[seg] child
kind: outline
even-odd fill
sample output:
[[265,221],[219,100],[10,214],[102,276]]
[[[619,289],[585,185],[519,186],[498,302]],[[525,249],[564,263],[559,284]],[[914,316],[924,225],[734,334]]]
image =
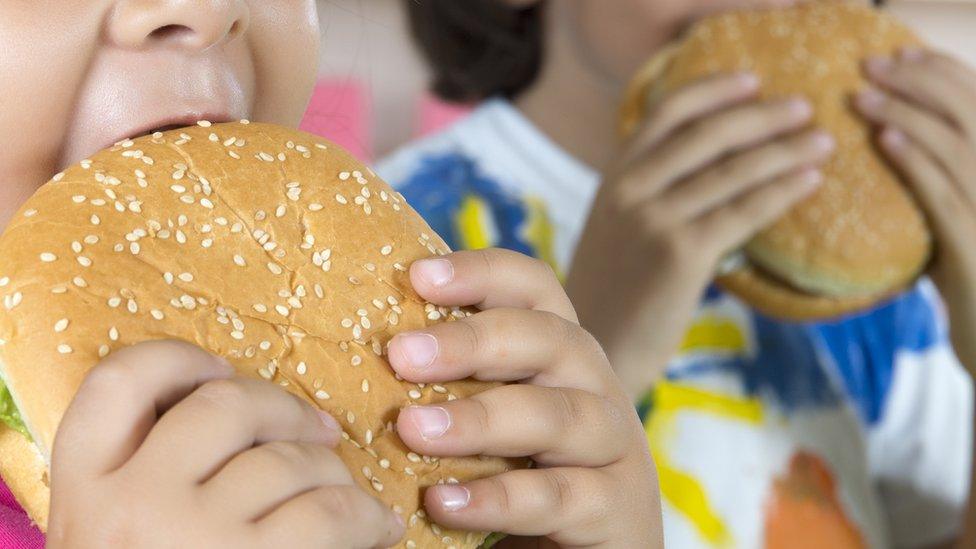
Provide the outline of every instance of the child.
[[[619,0],[615,2],[504,0],[406,2],[416,40],[432,65],[435,89],[446,98],[461,101],[487,100],[466,120],[389,158],[379,170],[456,247],[504,246],[545,259],[563,276],[584,322],[603,343],[631,395],[640,403],[648,439],[659,469],[669,547],[921,547],[950,541],[958,534],[969,476],[972,406],[970,382],[952,352],[935,288],[928,280],[874,311],[823,324],[790,324],[763,317],[708,284],[719,260],[816,188],[820,174],[814,169],[831,155],[831,137],[806,128],[811,108],[802,98],[762,103],[754,99],[758,83],[751,75],[727,75],[692,84],[655,107],[644,132],[626,152],[615,151],[616,106],[630,75],[686,26],[704,15],[727,9],[786,6],[790,0]],[[952,338],[970,370],[975,372],[976,260],[974,212],[976,151],[976,75],[956,63],[914,51],[904,58],[873,61],[868,67],[881,92],[865,93],[859,103],[866,118],[885,128],[885,149],[929,210],[941,245],[934,278],[951,305]],[[740,177],[707,181],[731,156]],[[774,170],[755,158],[775,152],[782,166]],[[670,171],[676,158],[685,160],[681,177]],[[701,132],[683,131],[693,122]]]
[[[50,547],[209,546],[387,546],[400,540],[404,520],[355,487],[350,474],[329,448],[340,440],[336,422],[269,384],[234,377],[228,365],[184,344],[161,342],[132,347],[109,357],[90,374],[63,421],[52,457],[52,510],[48,543]],[[565,545],[660,546],[654,470],[637,418],[599,348],[579,326],[565,293],[541,262],[498,250],[454,255],[415,263],[410,273],[418,293],[439,304],[479,305],[485,312],[460,322],[398,337],[389,347],[392,366],[406,379],[429,382],[467,376],[524,382],[433,408],[411,407],[401,413],[398,430],[414,451],[427,455],[531,455],[539,467],[460,485],[443,485],[426,491],[426,512],[444,526],[535,536]],[[244,118],[295,126],[307,102],[316,70],[318,27],[312,0],[184,0],[179,2],[114,0],[0,2],[0,194],[0,229],[25,199],[57,171],[120,139],[205,118],[215,122]]]

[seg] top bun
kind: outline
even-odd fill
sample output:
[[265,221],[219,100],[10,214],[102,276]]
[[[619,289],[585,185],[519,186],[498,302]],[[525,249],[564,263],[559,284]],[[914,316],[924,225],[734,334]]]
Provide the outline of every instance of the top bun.
[[[762,98],[781,98],[798,94],[809,98],[815,110],[813,124],[830,132],[837,140],[837,152],[824,168],[825,181],[820,190],[746,245],[744,251],[748,264],[786,285],[801,303],[794,308],[764,307],[787,316],[806,318],[839,313],[866,306],[908,285],[924,270],[931,253],[931,237],[923,214],[908,191],[873,146],[871,127],[851,109],[852,96],[868,85],[862,73],[862,61],[872,55],[891,55],[901,48],[921,44],[909,29],[880,11],[846,2],[805,2],[787,9],[727,13],[706,19],[694,25],[679,43],[673,44],[647,65],[631,86],[622,111],[621,130],[626,136],[634,133],[646,115],[649,104],[668,93],[705,76],[736,71],[751,71],[760,77]],[[771,292],[736,292],[763,310],[762,296]],[[756,277],[723,277],[735,292],[737,283]]]
[[525,463],[491,458],[438,459],[409,452],[393,428],[401,407],[467,397],[497,385],[472,381],[427,385],[398,381],[384,356],[387,343],[397,333],[467,316],[466,311],[429,305],[410,288],[407,269],[414,260],[449,251],[447,246],[394,190],[340,148],[311,135],[280,127],[244,122],[212,126],[208,123],[122,142],[57,175],[28,201],[0,239],[0,360],[5,379],[40,452],[32,457],[41,466],[8,468],[6,454],[0,468],[33,517],[44,527],[46,494],[41,455],[48,456],[59,421],[88,370],[113,350],[148,340],[180,339],[228,359],[242,375],[267,379],[337,417],[345,433],[338,452],[363,488],[389,505],[408,524],[404,547],[478,547],[486,535],[443,530],[427,521],[420,505],[424,487],[493,475]]

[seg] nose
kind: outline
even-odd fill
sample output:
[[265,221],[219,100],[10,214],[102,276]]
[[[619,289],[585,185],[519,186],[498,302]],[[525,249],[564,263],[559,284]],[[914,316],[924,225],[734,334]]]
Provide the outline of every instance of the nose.
[[137,49],[152,46],[174,47],[192,51],[202,51],[214,46],[231,41],[246,33],[249,22],[249,10],[246,0],[118,0],[108,25],[109,38],[115,44],[121,47]]

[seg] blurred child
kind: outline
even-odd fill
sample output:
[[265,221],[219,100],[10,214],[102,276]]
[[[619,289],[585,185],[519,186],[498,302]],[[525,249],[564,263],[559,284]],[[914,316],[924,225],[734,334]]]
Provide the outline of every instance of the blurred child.
[[[122,350],[106,358],[87,378],[62,423],[52,456],[49,547],[386,547],[401,539],[404,519],[357,487],[331,449],[341,440],[338,423],[271,384],[235,377],[231,366],[183,343],[157,342]],[[463,321],[397,337],[389,346],[390,363],[404,379],[427,382],[472,376],[522,382],[436,407],[409,407],[401,412],[397,431],[413,450],[424,455],[477,455],[532,456],[539,467],[464,484],[436,486],[425,492],[427,514],[444,526],[531,536],[505,540],[507,545],[557,543],[568,546],[659,547],[659,514],[653,468],[637,418],[603,354],[579,324],[566,295],[550,272],[536,260],[496,249],[420,261],[410,268],[417,293],[441,305],[477,305],[486,311]],[[54,173],[119,140],[206,119],[216,123],[242,118],[295,126],[303,113],[316,72],[319,29],[313,0],[46,0],[0,3],[0,223],[3,228],[23,202]],[[498,350],[508,355],[503,365],[497,362]],[[472,329],[483,339],[470,341]]]
[[[502,246],[541,257],[563,276],[585,324],[601,340],[632,397],[639,403],[660,474],[669,547],[926,547],[957,537],[970,474],[972,395],[970,381],[953,352],[936,287],[927,279],[892,301],[864,314],[821,324],[791,324],[763,317],[709,284],[719,260],[816,189],[821,177],[816,168],[832,154],[832,137],[808,126],[812,108],[804,99],[757,101],[758,81],[750,75],[729,75],[703,80],[675,93],[653,109],[646,131],[624,152],[616,147],[616,106],[630,75],[697,18],[726,9],[786,6],[791,0],[618,0],[613,2],[510,0],[411,0],[406,3],[416,41],[432,66],[435,90],[449,100],[484,103],[467,119],[386,159],[378,168],[454,247]],[[952,338],[966,365],[976,371],[976,248],[962,244],[976,240],[976,77],[968,68],[933,54],[912,51],[899,59],[872,59],[867,70],[878,86],[858,99],[864,117],[884,128],[883,148],[928,208],[941,245],[933,277],[950,304]],[[708,177],[735,161],[737,180]],[[762,159],[775,151],[784,167],[772,173]],[[686,159],[682,176],[668,170],[671,157]],[[708,180],[723,188],[699,193]]]

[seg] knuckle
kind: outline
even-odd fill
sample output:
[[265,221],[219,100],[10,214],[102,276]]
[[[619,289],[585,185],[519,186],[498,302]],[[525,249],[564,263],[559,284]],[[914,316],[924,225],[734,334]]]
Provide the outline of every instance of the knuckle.
[[588,415],[588,406],[584,402],[580,392],[572,390],[564,389],[557,392],[557,401],[555,404],[555,410],[560,420],[556,423],[562,428],[564,434],[578,432],[579,428],[587,423]]
[[549,499],[554,507],[554,511],[558,513],[564,513],[569,511],[574,507],[577,489],[577,483],[573,482],[564,471],[549,469],[543,477],[544,487],[544,493],[548,494]]
[[459,329],[463,342],[464,350],[461,356],[469,356],[485,352],[490,351],[490,335],[491,329],[484,314],[479,315],[475,315],[455,324]]
[[502,516],[511,516],[517,508],[515,495],[516,491],[509,484],[510,480],[506,477],[502,476],[495,476],[480,481],[485,483],[488,493],[493,494],[498,510]]

